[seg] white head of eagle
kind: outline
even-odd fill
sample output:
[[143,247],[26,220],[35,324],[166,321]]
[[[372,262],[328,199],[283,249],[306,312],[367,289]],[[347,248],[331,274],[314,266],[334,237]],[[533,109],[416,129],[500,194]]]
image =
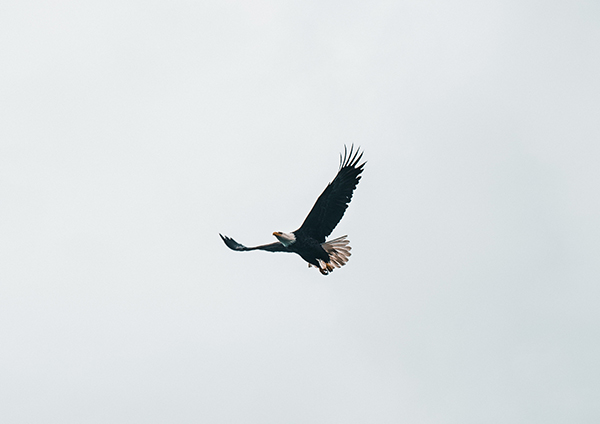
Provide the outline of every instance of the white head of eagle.
[[225,244],[234,251],[241,251],[260,250],[272,252],[287,252],[299,254],[310,266],[317,267],[323,275],[328,275],[335,268],[339,268],[348,262],[351,248],[346,235],[327,241],[326,239],[332,232],[342,218],[352,198],[353,193],[361,177],[366,162],[361,163],[362,151],[351,146],[350,151],[345,146],[343,156],[340,154],[340,166],[337,174],[320,195],[302,224],[297,230],[289,233],[276,231],[272,234],[278,239],[273,243],[250,247],[245,246],[229,237],[220,235]]
[[273,234],[286,248],[292,244],[296,241],[296,237],[293,233],[277,232],[273,232]]

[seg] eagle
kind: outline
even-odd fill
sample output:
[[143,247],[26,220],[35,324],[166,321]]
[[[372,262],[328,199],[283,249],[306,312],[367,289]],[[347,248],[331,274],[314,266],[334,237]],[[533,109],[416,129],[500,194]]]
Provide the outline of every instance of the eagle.
[[353,193],[361,177],[366,161],[360,164],[363,153],[352,145],[349,151],[344,145],[344,155],[340,154],[340,164],[338,172],[334,179],[329,183],[317,200],[302,224],[297,230],[288,233],[277,231],[273,233],[277,240],[273,243],[251,247],[247,247],[226,236],[219,234],[221,238],[228,247],[235,251],[243,251],[260,250],[272,252],[288,252],[298,254],[308,263],[308,267],[315,266],[323,275],[327,275],[335,269],[346,264],[349,258],[351,248],[346,235],[327,241],[326,240],[342,218],[352,198]]

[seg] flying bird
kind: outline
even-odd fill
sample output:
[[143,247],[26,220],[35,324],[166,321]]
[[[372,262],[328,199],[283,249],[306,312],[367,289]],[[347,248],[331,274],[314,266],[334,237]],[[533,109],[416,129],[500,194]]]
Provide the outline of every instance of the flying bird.
[[311,266],[317,267],[321,274],[326,275],[333,271],[335,267],[339,268],[348,262],[351,248],[346,235],[331,240],[325,241],[342,218],[352,198],[353,192],[361,177],[366,162],[359,164],[363,154],[352,145],[349,152],[344,146],[344,155],[340,155],[340,166],[337,174],[333,180],[325,189],[319,197],[300,228],[290,233],[276,231],[272,233],[278,240],[273,243],[251,247],[247,247],[226,236],[219,234],[226,245],[232,250],[239,251],[262,250],[272,252],[289,252],[298,254]]

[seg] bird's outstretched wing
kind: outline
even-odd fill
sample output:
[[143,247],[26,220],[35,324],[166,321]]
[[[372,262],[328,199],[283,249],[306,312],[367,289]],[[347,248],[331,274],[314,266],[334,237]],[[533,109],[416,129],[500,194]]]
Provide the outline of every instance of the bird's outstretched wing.
[[326,237],[332,232],[343,216],[352,198],[352,194],[358,183],[361,177],[360,175],[366,162],[358,164],[362,157],[362,153],[359,148],[354,151],[354,146],[352,145],[349,153],[345,147],[344,152],[344,156],[340,155],[340,168],[334,180],[330,183],[319,197],[300,228],[294,232],[299,233],[313,238],[322,243],[324,242]]
[[251,247],[247,247],[237,242],[233,239],[229,237],[219,234],[221,238],[228,247],[233,250],[238,251],[262,250],[266,251],[275,252],[289,252],[289,249],[285,247],[281,242],[275,242],[270,244],[262,245]]

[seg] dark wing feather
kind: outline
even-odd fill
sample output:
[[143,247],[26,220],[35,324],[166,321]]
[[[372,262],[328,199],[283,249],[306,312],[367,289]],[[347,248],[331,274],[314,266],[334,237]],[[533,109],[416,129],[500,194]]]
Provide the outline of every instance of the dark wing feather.
[[289,249],[285,247],[282,243],[276,242],[269,244],[251,247],[247,247],[237,242],[233,239],[229,237],[219,234],[221,238],[228,247],[233,250],[238,251],[262,250],[266,251],[275,252],[289,252]]
[[342,218],[352,198],[353,192],[357,185],[361,177],[360,175],[366,162],[359,165],[358,162],[362,159],[362,154],[358,148],[354,153],[354,147],[352,146],[349,152],[345,149],[343,159],[340,153],[340,168],[334,180],[330,183],[319,197],[300,228],[295,233],[311,237],[322,243],[324,242],[326,237],[330,234]]

